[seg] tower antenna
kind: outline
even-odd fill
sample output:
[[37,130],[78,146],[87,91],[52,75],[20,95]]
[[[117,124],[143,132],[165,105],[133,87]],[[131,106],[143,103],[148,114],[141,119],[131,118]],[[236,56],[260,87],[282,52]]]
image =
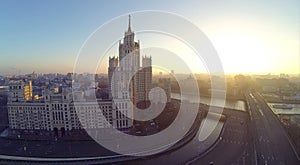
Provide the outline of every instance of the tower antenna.
[[129,15],[129,21],[128,28],[128,32],[131,32],[131,15]]

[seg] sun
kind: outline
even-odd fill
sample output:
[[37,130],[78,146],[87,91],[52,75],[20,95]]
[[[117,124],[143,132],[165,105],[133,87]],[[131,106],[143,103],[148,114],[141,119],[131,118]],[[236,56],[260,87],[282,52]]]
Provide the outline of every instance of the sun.
[[212,39],[213,44],[218,53],[223,65],[225,72],[230,73],[256,73],[267,70],[272,64],[272,60],[268,58],[272,55],[272,51],[266,43],[261,39],[246,33],[236,32],[226,32],[219,35]]

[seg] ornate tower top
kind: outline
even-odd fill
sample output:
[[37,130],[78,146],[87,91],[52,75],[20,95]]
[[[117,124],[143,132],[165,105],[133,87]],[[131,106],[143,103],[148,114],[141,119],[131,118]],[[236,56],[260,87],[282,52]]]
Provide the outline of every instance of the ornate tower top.
[[131,16],[129,14],[129,21],[128,28],[128,32],[131,32]]

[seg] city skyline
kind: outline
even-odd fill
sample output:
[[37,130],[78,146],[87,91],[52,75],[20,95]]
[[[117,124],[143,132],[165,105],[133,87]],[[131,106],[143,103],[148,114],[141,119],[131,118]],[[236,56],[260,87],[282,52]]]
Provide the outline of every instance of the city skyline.
[[[213,44],[219,55],[224,68],[225,74],[233,73],[276,74],[282,73],[293,74],[299,74],[299,7],[299,2],[295,1],[275,2],[272,1],[272,7],[268,6],[269,1],[240,2],[232,1],[226,3],[222,2],[191,2],[187,3],[179,2],[174,3],[162,2],[158,5],[157,3],[140,3],[136,1],[130,1],[121,7],[116,7],[116,4],[110,3],[91,1],[93,3],[87,4],[82,4],[77,1],[67,2],[51,2],[40,3],[36,1],[24,2],[16,1],[4,2],[3,0],[0,12],[3,18],[1,18],[1,25],[3,29],[0,33],[2,37],[0,41],[0,51],[2,59],[0,62],[0,74],[21,74],[30,73],[34,71],[38,73],[63,73],[72,72],[75,61],[80,48],[89,35],[104,23],[116,17],[136,11],[145,10],[158,10],[170,12],[178,14],[186,18],[199,27],[206,34]],[[146,35],[136,35],[137,39],[151,43],[150,37]],[[155,42],[168,47],[163,39],[160,41],[156,40]],[[154,54],[141,50],[141,55],[148,54],[152,56]],[[117,55],[117,51],[107,55],[112,56]],[[176,73],[181,73],[180,69],[174,68]],[[180,56],[185,56],[185,52],[181,52]],[[133,17],[133,27],[136,25]],[[121,37],[124,31],[119,31]],[[104,73],[108,66],[104,66]],[[118,1],[115,3],[123,3]]]
[[113,1],[83,0],[48,1],[30,0],[26,1],[14,0],[8,1],[2,0],[0,4],[0,149],[0,164],[158,164],[225,164],[241,164],[245,165],[270,164],[300,164],[300,102],[299,11],[300,1],[292,0],[215,1],[195,0],[180,1],[176,0],[158,1],[119,0]]

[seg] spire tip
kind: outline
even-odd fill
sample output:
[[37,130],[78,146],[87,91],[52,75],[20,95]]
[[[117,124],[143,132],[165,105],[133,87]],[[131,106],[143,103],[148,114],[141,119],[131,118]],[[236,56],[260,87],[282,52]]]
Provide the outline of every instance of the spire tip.
[[131,15],[128,16],[129,18],[128,30],[130,33],[131,29]]

